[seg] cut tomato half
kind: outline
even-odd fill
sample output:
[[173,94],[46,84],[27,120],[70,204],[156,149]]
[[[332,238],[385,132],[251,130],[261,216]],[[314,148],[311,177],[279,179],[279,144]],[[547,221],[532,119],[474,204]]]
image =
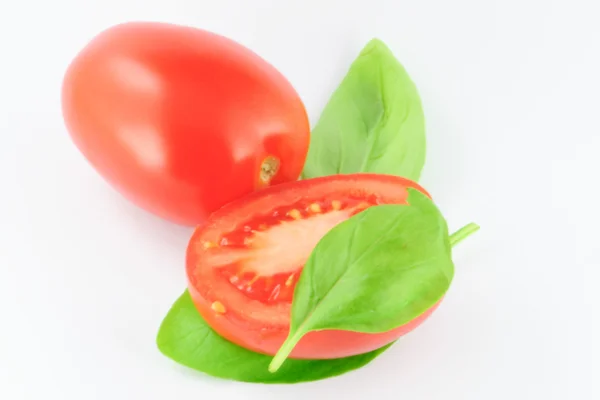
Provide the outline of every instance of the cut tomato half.
[[[304,265],[319,240],[336,225],[369,207],[381,204],[406,204],[409,187],[430,195],[416,183],[401,177],[371,174],[352,174],[331,176],[283,184],[259,191],[228,204],[211,215],[207,222],[195,230],[187,249],[187,272],[190,293],[198,310],[215,331],[232,342],[251,350],[270,355],[274,355],[288,335],[293,292]],[[424,314],[407,324],[388,332],[375,334],[341,331],[322,331],[309,333],[300,341],[291,354],[292,358],[322,359],[344,357],[370,351],[383,346],[419,325],[433,310],[435,306]]]

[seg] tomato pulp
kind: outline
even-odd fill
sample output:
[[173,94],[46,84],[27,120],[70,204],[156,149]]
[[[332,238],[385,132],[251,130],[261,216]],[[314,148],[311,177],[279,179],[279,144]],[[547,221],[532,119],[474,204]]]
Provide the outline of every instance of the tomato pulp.
[[73,141],[95,169],[123,195],[146,210],[178,223],[195,226],[224,204],[263,187],[297,179],[303,167],[309,143],[309,123],[304,106],[296,91],[281,73],[253,52],[230,39],[200,29],[161,23],[137,22],[118,25],[98,34],[72,61],[64,77],[62,96],[63,117]]
[[[416,183],[400,177],[369,174],[331,176],[283,184],[260,191],[230,203],[213,214],[206,223],[195,230],[187,249],[187,273],[190,293],[200,314],[220,335],[241,346],[260,353],[274,355],[288,335],[292,299],[295,285],[305,263],[319,240],[334,226],[366,208],[380,204],[406,204],[409,188],[414,188],[428,195],[426,191]],[[291,354],[292,358],[322,359],[344,357],[371,351],[387,344],[415,328],[434,310],[436,306],[405,325],[384,333],[372,334],[335,330],[312,332],[303,337]]]

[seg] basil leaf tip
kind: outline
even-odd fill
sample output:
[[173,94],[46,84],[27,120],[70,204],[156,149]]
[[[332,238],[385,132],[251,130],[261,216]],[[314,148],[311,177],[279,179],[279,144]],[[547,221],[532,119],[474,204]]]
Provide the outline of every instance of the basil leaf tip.
[[424,115],[420,98],[415,85],[404,68],[385,44],[376,38],[369,41],[352,64],[339,86],[331,96],[312,132],[308,154],[302,175],[303,179],[336,174],[366,172],[397,175],[418,181],[425,162],[426,144]]

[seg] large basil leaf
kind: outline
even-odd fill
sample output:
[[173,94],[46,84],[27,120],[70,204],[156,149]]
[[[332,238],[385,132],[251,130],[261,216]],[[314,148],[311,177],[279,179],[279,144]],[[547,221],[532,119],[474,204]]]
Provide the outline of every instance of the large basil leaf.
[[270,370],[275,372],[299,340],[310,331],[334,329],[372,333],[388,331],[405,324],[423,313],[440,300],[450,286],[455,271],[451,256],[451,242],[445,219],[431,200],[416,189],[409,189],[408,205],[382,205],[370,208],[337,225],[322,238],[313,251],[305,266],[295,289],[292,306],[290,335],[271,363]]
[[303,173],[303,179],[329,175],[362,172],[380,173],[399,175],[417,181],[425,162],[426,145],[424,116],[420,99],[416,87],[403,67],[397,60],[386,45],[379,40],[373,39],[365,47],[351,66],[347,74],[328,102],[312,132],[309,150]]
[[157,339],[158,347],[163,354],[181,364],[215,377],[246,382],[261,383],[293,383],[318,380],[339,375],[366,365],[381,353],[387,349],[390,345],[368,353],[345,358],[326,360],[301,360],[291,359],[275,373],[269,373],[268,367],[272,357],[252,352],[227,341],[211,329],[197,311],[187,290],[174,304],[160,327]]

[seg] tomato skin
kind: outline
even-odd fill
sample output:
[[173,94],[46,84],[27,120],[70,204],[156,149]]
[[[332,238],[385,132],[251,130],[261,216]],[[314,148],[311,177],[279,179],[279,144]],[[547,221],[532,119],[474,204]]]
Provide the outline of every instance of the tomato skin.
[[[296,91],[280,72],[253,52],[230,39],[199,29],[162,23],[137,22],[118,25],[100,33],[75,57],[65,74],[62,93],[63,116],[72,140],[90,163],[112,186],[137,205],[163,218],[186,225],[196,225],[224,204],[260,188],[297,179],[304,164],[309,142],[309,122],[304,106]],[[260,170],[266,159],[279,161],[277,174],[270,181],[261,178]]]
[[[386,332],[374,334],[337,330],[311,331],[302,338],[291,353],[289,358],[300,359],[329,359],[347,357],[372,351],[391,343],[400,337],[410,332],[422,324],[439,306],[440,301],[425,312],[411,321],[397,328]],[[224,338],[243,347],[256,352],[274,356],[289,334],[289,327],[262,327],[258,329],[250,324],[244,325],[243,321],[233,321],[213,311],[210,304],[203,295],[198,292],[194,286],[190,285],[188,289],[195,305],[199,312],[208,324]]]
[[[389,188],[393,186],[396,192],[390,193],[384,203],[393,203],[404,204],[408,195],[407,188],[415,188],[430,196],[425,190],[417,184],[403,178],[369,174],[354,174],[319,178],[283,184],[252,194],[227,205],[212,215],[206,224],[197,228],[189,242],[187,253],[187,261],[188,289],[199,312],[209,325],[223,337],[243,347],[262,354],[274,355],[288,336],[289,328],[290,304],[271,306],[260,305],[255,301],[240,300],[242,295],[227,287],[228,282],[221,282],[218,277],[203,267],[207,259],[198,249],[205,238],[213,239],[217,233],[243,222],[244,215],[265,213],[267,204],[273,203],[275,207],[281,202],[302,197],[302,193],[312,195],[319,192],[327,194],[341,192],[344,186],[356,188],[377,189],[378,185],[382,186],[382,191],[390,192]],[[291,353],[291,358],[306,359],[323,359],[345,357],[372,351],[389,343],[414,329],[427,319],[438,306],[439,302],[424,313],[406,324],[390,331],[376,334],[331,330],[312,332],[303,337]],[[215,312],[214,300],[218,300],[226,312]],[[202,274],[197,273],[199,269],[204,270]]]

